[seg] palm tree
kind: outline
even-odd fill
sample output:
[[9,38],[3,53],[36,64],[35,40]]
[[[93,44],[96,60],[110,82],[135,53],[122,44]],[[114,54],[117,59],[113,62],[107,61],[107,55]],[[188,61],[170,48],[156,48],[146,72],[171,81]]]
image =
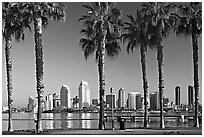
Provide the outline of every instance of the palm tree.
[[105,76],[104,72],[105,60],[105,55],[110,56],[108,57],[113,57],[117,56],[120,50],[120,47],[118,41],[117,41],[120,37],[120,27],[122,24],[121,15],[121,11],[116,7],[115,7],[113,3],[101,2],[94,2],[91,6],[89,5],[82,5],[88,10],[87,14],[83,15],[79,20],[84,22],[85,28],[80,31],[85,34],[86,37],[80,39],[80,43],[84,52],[84,56],[87,60],[88,56],[94,53],[95,53],[95,57],[97,62],[98,62],[99,82],[99,95],[100,105],[99,124],[99,129],[103,129],[105,128],[104,119],[104,103],[105,81]]
[[61,3],[45,2],[25,2],[21,3],[21,5],[24,10],[24,14],[25,12],[32,21],[33,21],[34,25],[34,34],[35,48],[36,66],[36,70],[37,90],[38,105],[37,120],[37,124],[36,128],[37,132],[41,132],[42,130],[42,122],[41,118],[42,108],[41,104],[43,100],[42,99],[44,90],[43,77],[43,53],[42,34],[42,29],[48,25],[48,20],[51,19],[57,21],[65,21],[65,8]]
[[172,14],[175,15],[177,17],[178,21],[177,20],[176,30],[175,30],[177,35],[191,36],[193,49],[193,59],[194,77],[194,82],[195,100],[195,108],[194,123],[194,127],[199,127],[198,112],[198,107],[199,89],[198,68],[198,39],[200,35],[202,32],[202,3],[200,2],[189,2],[184,5],[179,5],[177,14]]
[[12,63],[11,50],[12,46],[11,42],[13,37],[17,42],[19,42],[24,39],[25,36],[24,31],[25,28],[29,28],[31,31],[31,29],[28,22],[25,17],[21,12],[19,9],[18,4],[14,2],[3,2],[2,5],[2,22],[3,22],[2,26],[2,30],[3,34],[2,33],[3,38],[5,41],[5,49],[6,63],[7,79],[8,105],[8,118],[8,132],[13,132],[12,115],[12,111],[11,109],[13,100],[12,97],[12,93],[13,89],[12,84]]
[[149,46],[151,47],[149,38],[148,34],[147,25],[147,16],[143,15],[138,11],[137,11],[135,19],[132,15],[128,15],[127,17],[129,18],[130,22],[125,22],[126,26],[124,29],[128,31],[122,35],[123,41],[124,43],[127,39],[128,40],[127,49],[128,54],[130,49],[131,49],[133,53],[133,49],[139,47],[140,49],[141,58],[142,70],[143,87],[144,93],[144,111],[145,109],[144,118],[144,127],[148,127],[148,107],[147,109],[148,101],[147,102],[148,94],[148,84],[146,72],[146,57],[147,47]]
[[149,32],[151,32],[151,38],[150,36],[151,42],[151,44],[154,44],[157,49],[157,59],[158,63],[159,81],[159,87],[160,105],[160,128],[165,128],[164,122],[163,107],[163,97],[164,87],[163,68],[163,37],[169,36],[168,35],[170,31],[171,31],[174,24],[174,19],[171,15],[171,10],[176,6],[172,4],[163,3],[159,2],[151,2],[149,3],[144,3],[142,6],[142,11],[149,16],[149,23],[151,24],[149,27]]

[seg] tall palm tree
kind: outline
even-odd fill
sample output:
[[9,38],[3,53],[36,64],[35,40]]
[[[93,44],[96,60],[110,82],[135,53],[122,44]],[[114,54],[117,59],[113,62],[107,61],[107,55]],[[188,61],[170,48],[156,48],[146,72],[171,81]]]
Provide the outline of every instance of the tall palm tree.
[[178,35],[191,36],[193,49],[193,59],[194,77],[194,82],[195,100],[195,107],[194,123],[194,127],[199,127],[198,112],[198,107],[199,89],[198,68],[198,39],[200,35],[202,32],[202,3],[200,2],[189,2],[181,6],[180,4],[178,7],[178,12],[175,14],[172,15],[176,15],[177,19],[178,19],[176,27],[176,34]]
[[122,35],[123,40],[125,40],[122,42],[128,41],[127,47],[127,51],[129,54],[130,49],[131,49],[133,53],[134,48],[135,48],[139,47],[140,49],[141,58],[142,70],[143,88],[144,92],[144,111],[145,109],[144,118],[144,127],[148,127],[148,107],[147,109],[148,101],[148,84],[146,70],[146,57],[147,47],[150,46],[151,48],[149,37],[147,26],[147,16],[144,15],[146,14],[142,14],[138,11],[137,11],[135,19],[132,15],[129,15],[127,16],[130,22],[125,22],[126,26],[124,29],[128,32]]
[[55,21],[65,21],[65,7],[61,3],[47,2],[24,2],[22,3],[21,4],[22,8],[27,15],[30,20],[32,20],[34,24],[34,34],[35,48],[36,66],[36,70],[37,90],[38,105],[37,118],[37,124],[36,128],[37,132],[41,132],[42,130],[42,119],[41,121],[42,106],[41,104],[43,100],[44,84],[43,83],[43,45],[42,40],[43,42],[42,35],[42,29],[48,25],[48,20],[51,19]]
[[157,59],[158,63],[159,81],[159,87],[160,105],[160,128],[165,128],[164,122],[163,105],[163,97],[164,87],[163,68],[163,37],[169,36],[168,35],[170,31],[171,31],[174,24],[174,17],[170,14],[175,5],[171,4],[164,3],[158,2],[151,2],[149,3],[144,3],[142,6],[142,11],[149,16],[149,21],[151,24],[149,28],[149,32],[151,32],[151,44],[154,44],[157,49]]
[[13,37],[16,41],[20,42],[18,41],[24,40],[25,35],[24,33],[24,29],[27,28],[31,29],[28,22],[25,17],[21,12],[19,9],[18,4],[14,2],[3,2],[2,5],[2,33],[3,38],[5,41],[5,47],[6,65],[7,79],[8,105],[8,132],[13,132],[12,115],[12,111],[11,109],[13,100],[12,97],[12,93],[13,89],[12,84],[12,61],[11,52],[12,44],[11,44]]
[[117,41],[120,37],[120,26],[122,25],[121,14],[121,10],[116,7],[115,7],[113,3],[101,2],[94,2],[91,6],[89,5],[82,5],[88,10],[87,14],[83,15],[79,20],[84,22],[85,28],[80,31],[85,34],[86,37],[80,39],[80,43],[84,52],[84,57],[87,59],[89,55],[95,53],[95,57],[97,62],[98,62],[99,82],[99,93],[100,105],[99,124],[99,129],[103,129],[105,128],[104,119],[104,104],[105,82],[105,76],[104,72],[105,60],[105,54],[106,56],[113,57],[119,54],[120,48],[118,41]]

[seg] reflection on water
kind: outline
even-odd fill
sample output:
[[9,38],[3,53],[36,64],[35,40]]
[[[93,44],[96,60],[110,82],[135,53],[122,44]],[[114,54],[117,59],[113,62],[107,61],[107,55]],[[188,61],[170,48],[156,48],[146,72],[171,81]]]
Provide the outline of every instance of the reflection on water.
[[[97,113],[43,113],[42,116],[43,125],[43,129],[66,129],[70,128],[75,129],[82,129],[80,128],[87,129],[97,129],[98,127],[98,120],[88,120],[91,119],[98,119],[99,114]],[[13,115],[13,119],[31,119],[29,120],[13,120],[13,125],[14,129],[35,129],[35,126],[34,119],[36,119],[37,115],[32,113],[14,113]],[[193,120],[190,121],[186,120],[183,122],[179,122],[175,119],[165,119],[165,127],[193,127]],[[127,125],[126,123],[127,128],[143,127],[143,120],[136,119],[138,120],[136,121],[127,121]],[[153,128],[158,127],[159,129],[160,122],[159,124],[159,119],[151,119],[149,123],[150,128],[155,127]],[[3,120],[2,123],[2,129],[3,131],[7,130],[8,121],[7,120]],[[108,128],[112,128],[112,122],[108,120],[109,121],[105,121],[105,127]],[[119,128],[121,124],[117,121],[115,121],[114,124],[115,128]],[[2,114],[2,119],[9,119],[7,114]],[[50,120],[45,120],[48,119]],[[84,119],[86,120],[81,120]],[[202,122],[201,125],[202,127]]]
[[[46,129],[55,129],[53,128],[54,126],[54,121],[52,120],[46,120],[45,123],[46,127],[45,125]],[[53,113],[47,113],[45,114],[47,119],[54,119]]]
[[[86,128],[90,128],[91,126],[91,121],[89,120],[81,120],[80,123],[81,123],[79,127]],[[82,119],[90,119],[90,113],[80,113],[79,118]]]

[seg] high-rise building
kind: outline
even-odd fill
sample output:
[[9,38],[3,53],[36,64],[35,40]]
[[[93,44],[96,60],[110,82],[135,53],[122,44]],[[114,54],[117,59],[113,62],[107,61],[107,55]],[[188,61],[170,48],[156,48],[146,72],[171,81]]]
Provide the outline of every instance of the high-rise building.
[[151,92],[150,95],[150,109],[152,110],[156,110],[160,109],[159,95],[159,92]]
[[90,105],[90,89],[88,83],[88,82],[82,80],[80,83],[79,88],[79,108],[89,107]]
[[60,105],[62,109],[65,108],[65,109],[70,108],[71,108],[71,94],[68,86],[66,85],[62,85],[60,92],[61,105],[60,103]]
[[125,106],[125,93],[123,88],[121,88],[118,93],[118,101],[117,105],[118,103],[118,108],[126,107]]
[[28,111],[31,112],[34,110],[34,99],[31,95],[28,100]]
[[178,86],[176,86],[175,91],[175,105],[180,105],[180,87]]
[[98,99],[92,99],[92,104],[93,106],[97,106],[98,104]]
[[141,94],[138,92],[129,92],[128,95],[128,108],[131,109],[136,109],[134,110],[139,109],[142,107],[141,97]]
[[[106,96],[106,100],[107,108],[112,108],[112,104],[113,104],[113,108],[115,108],[116,102],[115,96],[116,98],[115,94],[109,94],[107,95]],[[112,103],[112,101],[113,101],[113,102]]]
[[53,96],[53,108],[58,108],[56,107],[60,106],[60,99],[58,94],[56,93],[54,93]]
[[45,108],[46,106],[45,110],[52,110],[53,108],[53,98],[52,94],[50,94],[46,96],[45,103]]
[[189,106],[193,106],[194,105],[193,98],[193,86],[190,86],[189,84],[188,89],[188,104]]

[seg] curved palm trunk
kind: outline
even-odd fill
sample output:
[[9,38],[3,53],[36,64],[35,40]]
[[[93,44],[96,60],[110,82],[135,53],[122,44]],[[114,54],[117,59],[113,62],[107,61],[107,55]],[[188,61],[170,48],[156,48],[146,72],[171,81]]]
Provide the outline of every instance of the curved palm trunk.
[[148,112],[147,114],[148,110],[147,106],[148,104],[148,100],[147,102],[148,94],[148,85],[146,71],[146,56],[145,58],[146,54],[146,51],[144,46],[141,46],[140,49],[141,53],[141,57],[142,71],[143,82],[144,96],[144,111],[145,109],[144,117],[144,127],[148,127]]
[[8,98],[8,118],[9,116],[8,121],[8,132],[13,132],[12,116],[12,108],[11,110],[13,100],[12,99],[12,88],[13,90],[12,83],[12,67],[11,52],[11,46],[12,48],[11,41],[8,39],[7,39],[5,44],[5,48],[6,64],[7,78],[7,82]]
[[37,119],[36,128],[37,132],[41,132],[42,130],[42,122],[41,118],[42,110],[41,102],[42,104],[43,91],[44,87],[43,82],[43,53],[42,48],[43,50],[42,39],[42,22],[41,18],[36,15],[34,17],[34,27],[35,35],[34,33],[35,45],[35,49],[36,65],[36,72],[37,88],[37,94],[38,104]]
[[159,78],[159,92],[160,108],[160,128],[165,128],[164,121],[163,106],[163,98],[164,86],[163,71],[163,47],[162,40],[158,46],[157,53],[158,66]]
[[192,36],[193,52],[193,60],[194,76],[194,83],[195,99],[195,107],[194,122],[194,127],[199,127],[198,112],[198,104],[199,90],[199,86],[198,71],[198,46],[197,37],[193,32]]

